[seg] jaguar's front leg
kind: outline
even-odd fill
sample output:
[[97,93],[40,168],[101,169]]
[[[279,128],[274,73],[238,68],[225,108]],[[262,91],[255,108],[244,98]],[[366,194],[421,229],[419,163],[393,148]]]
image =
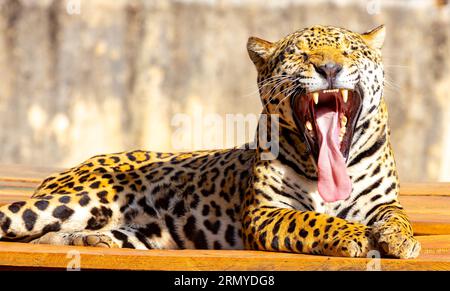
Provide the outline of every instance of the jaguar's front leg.
[[398,258],[416,258],[419,254],[421,249],[421,245],[413,236],[413,230],[409,221],[404,211],[398,202],[393,202],[395,203],[383,205],[377,208],[376,213],[371,219],[368,224],[373,226],[373,233],[378,245],[384,256],[390,256]]
[[352,223],[342,219],[310,211],[299,211],[291,209],[279,208],[268,206],[262,206],[253,208],[249,207],[243,213],[243,235],[245,247],[249,249],[290,252],[313,254],[322,254],[332,256],[357,257],[366,257],[369,251],[375,248],[374,243],[374,239],[370,228],[362,224]]

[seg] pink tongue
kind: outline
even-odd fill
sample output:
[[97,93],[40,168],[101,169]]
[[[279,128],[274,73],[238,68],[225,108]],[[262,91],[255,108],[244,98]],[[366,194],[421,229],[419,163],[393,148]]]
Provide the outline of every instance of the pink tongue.
[[316,113],[316,121],[322,138],[318,161],[318,191],[322,198],[327,202],[332,202],[345,199],[349,197],[352,187],[351,182],[346,170],[345,161],[339,149],[339,137],[338,112],[332,111],[328,108],[320,108]]

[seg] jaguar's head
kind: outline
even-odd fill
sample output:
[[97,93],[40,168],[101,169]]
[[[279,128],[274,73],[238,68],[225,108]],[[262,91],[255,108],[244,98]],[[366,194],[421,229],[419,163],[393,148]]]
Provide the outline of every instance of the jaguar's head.
[[265,112],[271,114],[279,114],[281,126],[289,127],[300,134],[317,165],[319,180],[319,191],[332,192],[337,194],[323,199],[332,201],[348,197],[351,190],[350,180],[346,172],[346,165],[351,148],[354,131],[358,123],[376,113],[382,97],[384,75],[381,60],[381,49],[386,33],[383,25],[361,35],[342,28],[327,26],[314,26],[295,32],[274,43],[253,37],[249,38],[247,46],[249,54],[258,71],[258,84]]

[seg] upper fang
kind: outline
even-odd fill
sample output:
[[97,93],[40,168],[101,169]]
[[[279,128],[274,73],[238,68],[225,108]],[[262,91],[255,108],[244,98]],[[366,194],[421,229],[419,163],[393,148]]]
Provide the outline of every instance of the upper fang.
[[342,97],[345,104],[348,100],[348,90],[346,89],[342,89],[341,92]]
[[318,92],[314,92],[313,95],[313,99],[315,104],[318,104],[319,100],[319,93]]

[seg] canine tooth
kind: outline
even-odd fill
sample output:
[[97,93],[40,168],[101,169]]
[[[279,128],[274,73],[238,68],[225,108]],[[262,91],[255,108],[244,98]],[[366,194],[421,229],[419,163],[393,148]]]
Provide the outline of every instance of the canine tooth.
[[318,104],[319,98],[319,93],[318,92],[314,92],[313,95],[314,103],[317,104]]
[[311,131],[312,131],[313,127],[312,129],[312,125],[310,121],[307,121],[306,124],[306,128]]
[[346,103],[348,99],[348,90],[344,89],[343,90],[342,88],[341,93],[344,103]]
[[347,118],[344,114],[344,116],[342,116],[341,121],[341,127],[345,128],[345,127],[347,123]]
[[341,127],[340,130],[338,138],[339,136],[339,142],[342,142],[343,138],[344,137],[346,132],[346,128],[345,127]]

